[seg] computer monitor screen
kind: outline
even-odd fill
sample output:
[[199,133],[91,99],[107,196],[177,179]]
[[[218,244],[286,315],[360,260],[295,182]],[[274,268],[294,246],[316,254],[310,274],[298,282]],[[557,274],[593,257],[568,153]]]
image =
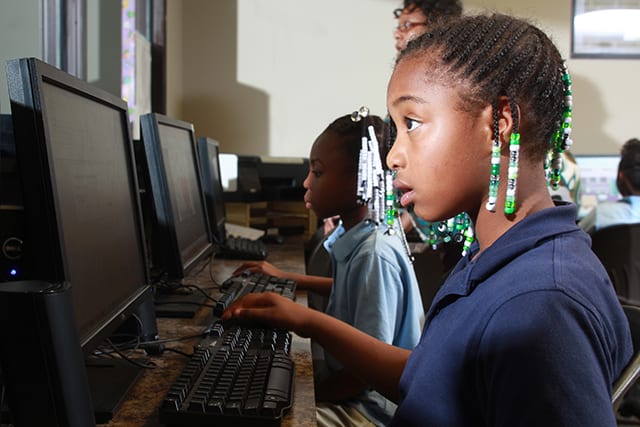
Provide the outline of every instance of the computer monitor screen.
[[606,201],[616,201],[621,197],[616,184],[617,174],[620,155],[574,155],[575,159],[580,171],[580,188],[579,192],[580,206],[578,217],[580,218],[587,214],[591,209],[599,203]]
[[89,354],[129,316],[145,298],[149,290],[148,273],[136,174],[126,103],[120,99],[34,58],[12,60],[6,63],[18,163],[23,190],[26,234],[23,249],[24,277],[54,282],[68,281],[71,285],[73,306],[80,340],[85,353]]
[[151,249],[152,263],[171,279],[180,279],[211,251],[211,240],[208,225],[206,221],[206,210],[200,177],[196,143],[192,124],[154,113],[141,116],[141,133],[144,146],[146,166],[151,192],[153,210],[152,245]]
[[197,139],[200,161],[203,187],[206,201],[210,227],[216,243],[223,244],[226,237],[225,225],[226,213],[223,196],[223,188],[221,178],[219,159],[219,146],[218,142],[210,138],[202,137]]

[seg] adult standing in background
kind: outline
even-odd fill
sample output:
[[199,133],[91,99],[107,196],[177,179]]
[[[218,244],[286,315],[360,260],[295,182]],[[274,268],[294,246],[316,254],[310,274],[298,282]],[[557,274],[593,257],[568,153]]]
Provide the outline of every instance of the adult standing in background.
[[461,16],[463,8],[461,2],[457,0],[404,0],[403,7],[395,9],[393,13],[398,22],[393,34],[395,41],[395,47],[398,52],[405,48],[408,42],[422,34],[428,30],[429,25],[443,18],[456,17]]

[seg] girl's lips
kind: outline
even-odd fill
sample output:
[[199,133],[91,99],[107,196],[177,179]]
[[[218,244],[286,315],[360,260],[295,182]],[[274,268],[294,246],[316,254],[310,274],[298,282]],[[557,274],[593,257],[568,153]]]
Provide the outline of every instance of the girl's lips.
[[406,207],[412,203],[413,197],[415,193],[413,190],[408,190],[403,193],[401,197],[400,202],[403,207]]
[[410,204],[412,200],[415,193],[414,192],[411,187],[398,178],[396,178],[393,183],[394,187],[402,194],[400,201],[401,205],[405,207]]
[[304,200],[303,198],[305,205],[305,207],[308,209],[312,209],[312,204],[310,200],[306,197],[304,197]]
[[303,200],[307,209],[312,209],[312,204],[310,200],[310,192],[311,191],[307,190],[304,195]]

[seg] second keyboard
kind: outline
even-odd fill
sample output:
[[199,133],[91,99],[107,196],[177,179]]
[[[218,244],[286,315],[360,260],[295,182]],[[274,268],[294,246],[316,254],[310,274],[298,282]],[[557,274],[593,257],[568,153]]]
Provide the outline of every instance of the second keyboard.
[[258,260],[264,260],[267,256],[267,249],[265,243],[260,240],[252,240],[247,238],[230,236],[226,238],[224,244],[220,246],[217,256],[224,258],[233,259]]
[[259,273],[248,273],[232,277],[224,281],[220,289],[222,293],[218,296],[214,311],[214,315],[219,317],[230,304],[237,299],[249,293],[274,292],[295,301],[296,282],[292,280],[267,275]]

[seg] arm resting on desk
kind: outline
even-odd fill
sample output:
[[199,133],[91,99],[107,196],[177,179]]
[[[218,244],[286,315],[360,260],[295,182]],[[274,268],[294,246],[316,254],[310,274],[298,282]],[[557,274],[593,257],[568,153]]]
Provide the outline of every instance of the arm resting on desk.
[[384,343],[345,323],[321,312],[308,308],[275,294],[265,293],[261,294],[248,295],[232,304],[223,315],[224,320],[233,317],[240,319],[262,321],[273,327],[288,329],[303,337],[310,337],[335,356],[342,365],[357,377],[390,399],[397,402],[399,397],[399,380],[411,351]]

